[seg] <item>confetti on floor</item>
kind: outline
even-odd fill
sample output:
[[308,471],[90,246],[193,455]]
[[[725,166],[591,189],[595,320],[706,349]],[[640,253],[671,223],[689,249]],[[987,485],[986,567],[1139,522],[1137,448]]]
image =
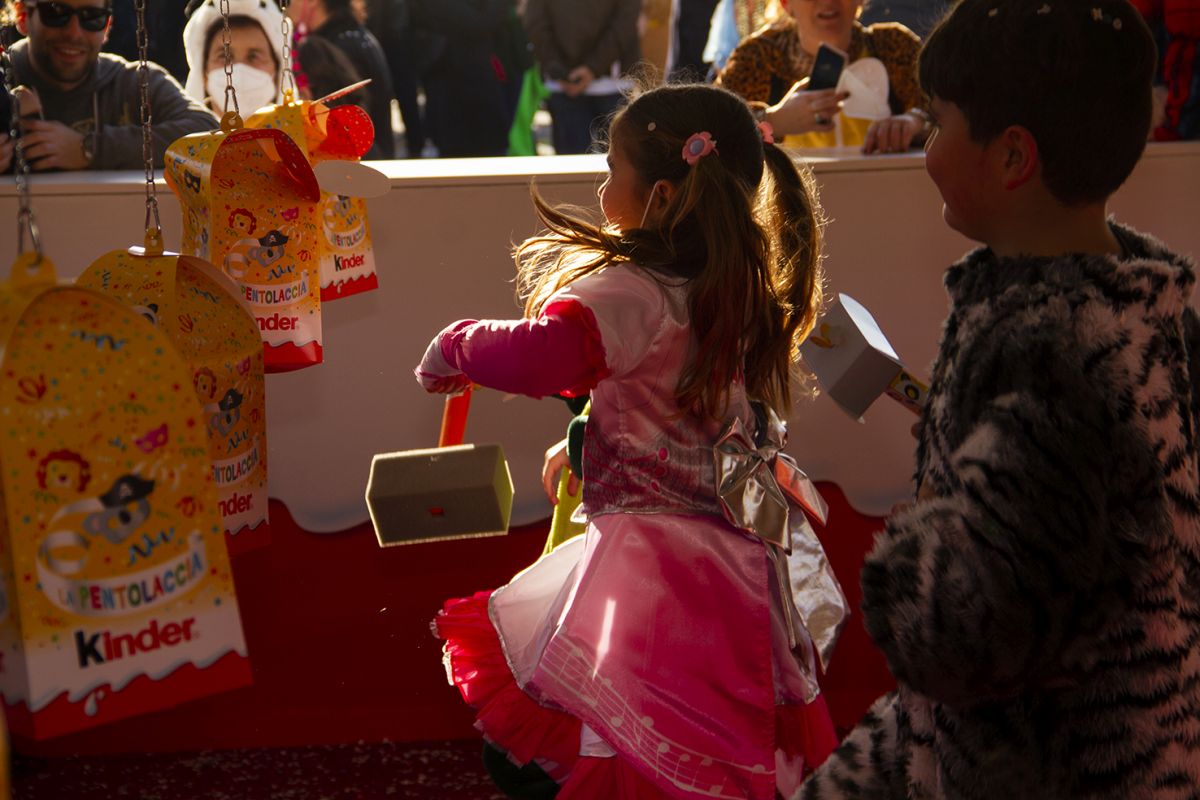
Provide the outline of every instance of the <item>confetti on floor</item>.
[[481,800],[504,800],[483,769],[479,740],[412,743],[365,743],[274,749],[233,750],[192,753],[42,758],[13,754],[12,795],[14,800],[59,800],[70,797],[135,798],[142,800]]

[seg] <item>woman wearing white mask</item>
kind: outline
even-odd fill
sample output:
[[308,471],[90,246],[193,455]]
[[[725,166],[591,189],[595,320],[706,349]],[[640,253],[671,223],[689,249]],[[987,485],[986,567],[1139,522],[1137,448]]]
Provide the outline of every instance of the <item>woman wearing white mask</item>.
[[[260,107],[280,101],[279,80],[283,50],[282,15],[274,0],[228,0],[232,78],[240,113],[245,117]],[[219,115],[224,112],[226,80],[224,50],[223,22],[217,0],[201,0],[194,10],[184,30],[183,37],[189,70],[185,88],[188,94],[206,103]]]

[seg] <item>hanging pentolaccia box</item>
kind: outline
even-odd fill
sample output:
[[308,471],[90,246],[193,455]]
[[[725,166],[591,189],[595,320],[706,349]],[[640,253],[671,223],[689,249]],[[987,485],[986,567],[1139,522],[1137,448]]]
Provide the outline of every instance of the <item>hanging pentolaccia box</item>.
[[192,375],[166,336],[133,310],[102,294],[76,286],[58,286],[47,268],[35,279],[26,273],[38,256],[19,256],[11,286],[0,287],[0,492],[4,501],[2,562],[8,610],[0,623],[1,683],[13,735],[42,739],[154,710],[250,683],[251,676],[211,468],[205,418],[192,388]]
[[168,184],[180,200],[183,216],[182,251],[217,264],[238,286],[240,298],[253,310],[264,345],[264,364],[267,372],[289,371],[322,362],[318,232],[320,189],[305,154],[284,132],[272,129],[244,129],[235,114],[227,114],[219,131],[189,135],[174,142],[167,150],[164,174]]
[[285,101],[258,110],[246,120],[247,127],[281,129],[305,150],[321,185],[319,250],[322,300],[329,301],[377,288],[378,283],[365,198],[388,192],[391,186],[383,174],[356,162],[371,148],[375,130],[367,113],[357,106],[347,105],[330,108],[322,102],[293,101],[285,90]]
[[163,252],[148,233],[146,247],[114,251],[100,257],[77,280],[77,284],[102,292],[134,308],[154,324],[174,343],[191,373],[190,383],[200,402],[212,460],[212,474],[218,493],[218,505],[233,553],[268,543],[267,532],[268,488],[263,351],[254,319],[236,298],[237,287],[209,263],[198,258]]

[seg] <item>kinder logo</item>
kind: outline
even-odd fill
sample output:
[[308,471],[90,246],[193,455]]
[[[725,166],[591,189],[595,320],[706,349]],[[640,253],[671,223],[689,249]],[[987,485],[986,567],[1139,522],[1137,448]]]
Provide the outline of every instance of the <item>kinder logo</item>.
[[172,647],[193,639],[194,618],[189,618],[180,623],[172,622],[160,627],[158,620],[152,620],[147,628],[135,633],[114,635],[109,631],[87,635],[82,631],[75,631],[74,635],[80,669],[96,664],[101,664],[141,653],[153,652],[163,647]]
[[288,330],[295,330],[298,326],[298,318],[294,316],[284,316],[276,313],[268,317],[257,317],[257,321],[261,331]]
[[223,517],[227,517],[248,512],[253,509],[253,495],[235,493],[226,500],[219,501],[220,512]]
[[336,272],[360,267],[364,264],[364,254],[356,254],[348,257],[337,255],[334,256],[334,264]]

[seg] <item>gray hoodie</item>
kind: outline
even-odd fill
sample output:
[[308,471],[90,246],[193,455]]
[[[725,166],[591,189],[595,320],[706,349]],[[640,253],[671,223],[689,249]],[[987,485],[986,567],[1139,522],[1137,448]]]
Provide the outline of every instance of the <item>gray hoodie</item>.
[[[140,78],[137,65],[109,53],[101,53],[91,75],[75,89],[64,92],[43,83],[30,65],[27,39],[12,45],[11,52],[16,83],[33,87],[38,93],[45,119],[60,122],[82,133],[95,130],[95,155],[90,168],[100,170],[140,169],[143,165],[140,102]],[[178,83],[157,64],[149,63],[149,94],[152,113],[152,144],[155,167],[162,168],[166,148],[177,139],[190,133],[214,130],[219,126],[217,118],[200,104],[188,97]]]

